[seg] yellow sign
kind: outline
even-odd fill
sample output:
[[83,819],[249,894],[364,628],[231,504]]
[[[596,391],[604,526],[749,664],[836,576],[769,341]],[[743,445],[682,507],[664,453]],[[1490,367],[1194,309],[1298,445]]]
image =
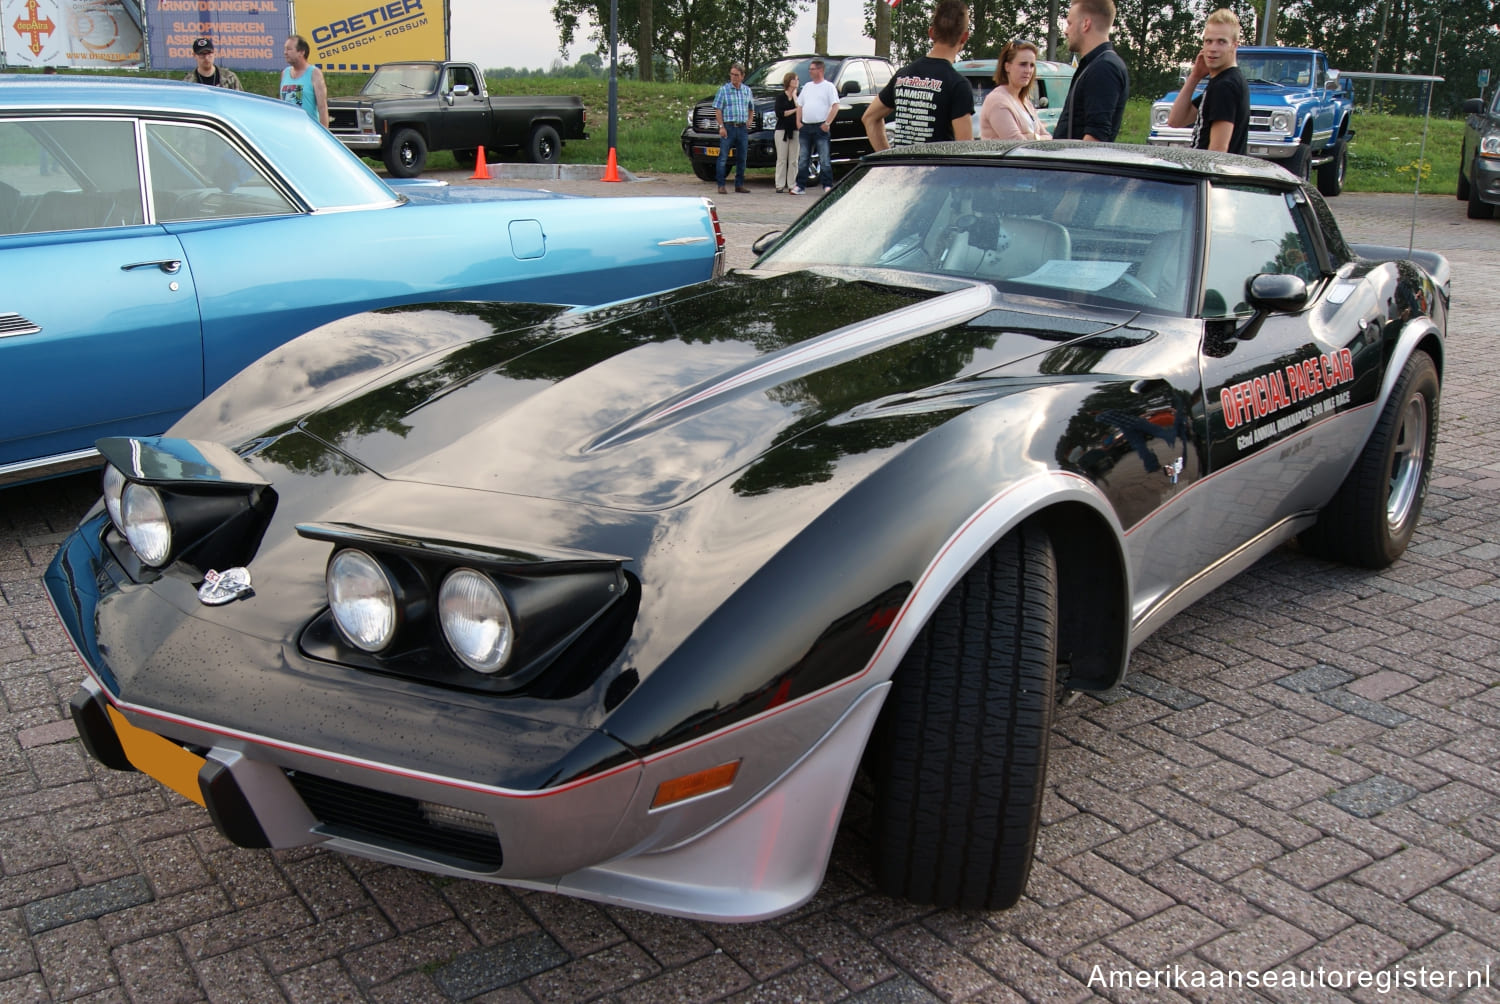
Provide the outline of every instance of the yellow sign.
[[378,64],[406,60],[441,60],[446,58],[446,0],[391,0],[371,7],[369,0],[297,0],[295,8],[296,32],[308,40],[312,53],[309,61],[325,71],[368,71]]

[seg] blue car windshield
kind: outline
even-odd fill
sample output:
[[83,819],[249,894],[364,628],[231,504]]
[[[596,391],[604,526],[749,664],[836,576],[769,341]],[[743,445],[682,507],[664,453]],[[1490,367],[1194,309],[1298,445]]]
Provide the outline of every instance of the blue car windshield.
[[887,268],[989,281],[1003,290],[1110,306],[1126,306],[1183,315],[1195,265],[1193,253],[1198,188],[1190,183],[1025,165],[876,163],[867,163],[801,218],[778,245],[756,263],[756,268],[781,271],[826,265]]
[[1257,82],[1287,86],[1307,87],[1312,85],[1313,57],[1307,54],[1265,56],[1240,53],[1237,64],[1246,81],[1252,83]]

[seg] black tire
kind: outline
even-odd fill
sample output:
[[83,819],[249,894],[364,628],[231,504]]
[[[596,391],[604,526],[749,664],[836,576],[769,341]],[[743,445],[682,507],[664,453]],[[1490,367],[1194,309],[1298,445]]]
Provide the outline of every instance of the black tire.
[[1308,179],[1311,159],[1311,147],[1308,142],[1304,141],[1299,144],[1297,149],[1285,163],[1285,168],[1293,174],[1304,181]]
[[1015,904],[1025,890],[1036,842],[1045,781],[1049,734],[1056,701],[1057,574],[1050,538],[1038,528],[1024,525],[1005,538],[952,589],[909,650],[895,674],[870,759],[876,788],[873,821],[876,882],[883,892],[918,903],[1002,910]]
[[462,167],[471,168],[475,165],[477,158],[477,149],[469,149],[455,150],[451,152],[456,163]]
[[1371,435],[1354,466],[1332,500],[1319,515],[1317,524],[1300,536],[1304,548],[1316,554],[1350,564],[1375,569],[1386,568],[1405,552],[1421,511],[1433,466],[1438,424],[1439,382],[1435,364],[1425,352],[1417,351],[1408,359]]
[[412,178],[420,175],[426,164],[428,149],[425,140],[418,131],[408,128],[403,128],[396,131],[381,154],[388,171],[395,178]]
[[529,161],[535,163],[556,163],[560,161],[562,142],[559,135],[553,125],[541,124],[533,127],[527,141],[526,151]]
[[1460,201],[1467,201],[1470,197],[1470,183],[1463,173],[1463,168],[1461,163],[1459,169],[1458,179],[1456,189],[1456,198]]
[[1317,187],[1319,192],[1326,197],[1337,197],[1343,190],[1347,166],[1347,141],[1340,140],[1336,144],[1333,159],[1317,168]]
[[1470,219],[1493,219],[1496,206],[1482,201],[1479,186],[1471,181],[1468,187],[1466,216]]
[[712,182],[716,181],[717,173],[716,164],[702,161],[694,161],[692,164],[694,173],[698,179],[707,182]]

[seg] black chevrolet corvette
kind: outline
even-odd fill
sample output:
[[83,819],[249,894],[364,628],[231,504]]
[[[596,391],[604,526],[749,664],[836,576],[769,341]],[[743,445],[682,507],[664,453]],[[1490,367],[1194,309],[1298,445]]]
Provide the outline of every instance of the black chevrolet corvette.
[[1023,893],[1038,829],[1053,709],[1066,690],[1103,691],[1122,680],[1131,650],[1171,616],[1283,542],[1370,568],[1397,560],[1417,524],[1433,460],[1450,271],[1440,255],[1347,244],[1321,198],[1279,168],[1250,159],[1133,147],[977,143],[913,148],[869,158],[744,271],[672,292],[594,309],[462,302],[390,308],[342,320],[290,342],[232,380],[161,438],[104,440],[104,499],[60,549],[45,582],[88,672],[72,711],[90,753],[110,768],[143,770],[205,807],[224,836],[247,848],[313,844],[416,867],[690,916],[743,921],[790,910],[816,892],[853,775],[863,764],[873,781],[875,876],[887,892],[921,901],[998,909]]

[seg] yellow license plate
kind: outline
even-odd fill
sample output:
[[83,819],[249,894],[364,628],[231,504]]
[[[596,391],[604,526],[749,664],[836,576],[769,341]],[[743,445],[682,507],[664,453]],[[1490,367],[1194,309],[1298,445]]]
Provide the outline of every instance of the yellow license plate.
[[705,147],[704,150],[705,155],[710,156],[717,157],[719,153],[719,147]]
[[132,725],[111,705],[107,710],[126,757],[139,770],[201,806],[204,801],[198,782],[198,772],[206,761],[165,738]]

